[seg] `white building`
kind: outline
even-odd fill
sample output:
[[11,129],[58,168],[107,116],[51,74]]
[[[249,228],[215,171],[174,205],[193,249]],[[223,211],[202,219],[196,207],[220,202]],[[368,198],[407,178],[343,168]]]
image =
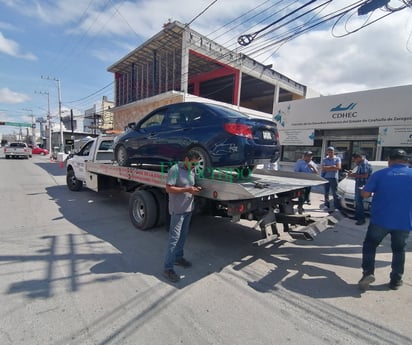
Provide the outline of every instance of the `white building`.
[[299,158],[305,150],[311,150],[318,161],[324,156],[326,147],[333,146],[342,160],[342,169],[349,169],[351,165],[351,155],[355,152],[363,152],[369,160],[386,160],[391,149],[396,148],[402,148],[412,156],[412,85],[402,86],[313,98],[280,103],[276,104],[273,118],[277,122],[283,151],[281,160],[283,166],[291,165]]

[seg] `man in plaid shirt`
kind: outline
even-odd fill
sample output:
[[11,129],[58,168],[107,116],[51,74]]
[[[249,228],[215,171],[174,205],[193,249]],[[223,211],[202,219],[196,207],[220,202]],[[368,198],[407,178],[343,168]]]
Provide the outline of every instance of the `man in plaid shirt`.
[[365,215],[362,196],[361,195],[361,191],[367,180],[372,172],[372,168],[365,156],[360,153],[352,153],[352,160],[357,166],[356,172],[349,171],[348,176],[355,179],[355,213],[356,225],[361,225],[365,224]]

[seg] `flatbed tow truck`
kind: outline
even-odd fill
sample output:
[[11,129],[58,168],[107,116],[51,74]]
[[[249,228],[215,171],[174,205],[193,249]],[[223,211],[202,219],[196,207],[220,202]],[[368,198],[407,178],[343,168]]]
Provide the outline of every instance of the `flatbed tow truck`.
[[[249,177],[238,177],[231,171],[218,171],[208,178],[196,178],[196,184],[203,188],[196,198],[196,212],[212,216],[228,217],[233,221],[244,219],[256,222],[254,228],[261,231],[262,238],[254,243],[260,245],[275,240],[279,237],[278,225],[283,224],[283,231],[288,233],[294,239],[312,240],[319,233],[331,227],[339,221],[339,215],[333,213],[319,219],[314,219],[308,214],[296,214],[294,210],[298,198],[304,187],[313,186],[324,184],[326,180],[314,174],[310,174],[256,169]],[[97,192],[109,189],[118,188],[131,193],[129,201],[129,213],[132,224],[138,229],[145,230],[165,224],[168,221],[166,183],[168,171],[161,169],[154,170],[151,166],[125,167],[113,163],[113,153],[112,149],[113,137],[109,136],[101,136],[86,143],[78,153],[70,156],[66,163],[66,179],[68,188],[72,191],[78,191],[84,186]]]

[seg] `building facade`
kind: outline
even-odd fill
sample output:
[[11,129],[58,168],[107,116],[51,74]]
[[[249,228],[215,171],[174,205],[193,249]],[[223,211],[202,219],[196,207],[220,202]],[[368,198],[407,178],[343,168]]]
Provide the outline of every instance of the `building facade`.
[[160,106],[185,100],[186,95],[194,96],[266,113],[270,118],[275,103],[305,98],[306,92],[306,87],[275,71],[270,66],[264,65],[242,54],[229,50],[186,26],[178,22],[166,23],[160,32],[107,69],[114,74],[115,86],[115,106],[112,110],[114,115],[113,126],[115,130],[123,130],[126,125],[139,119],[150,111]]
[[307,150],[314,152],[315,159],[319,162],[325,154],[325,147],[334,146],[337,153],[342,158],[342,169],[351,169],[351,155],[355,152],[363,152],[369,160],[386,160],[390,151],[395,148],[403,148],[412,158],[412,85],[402,86],[320,97],[276,104],[273,118],[278,124],[281,142],[283,146],[282,159],[283,166],[294,163]]

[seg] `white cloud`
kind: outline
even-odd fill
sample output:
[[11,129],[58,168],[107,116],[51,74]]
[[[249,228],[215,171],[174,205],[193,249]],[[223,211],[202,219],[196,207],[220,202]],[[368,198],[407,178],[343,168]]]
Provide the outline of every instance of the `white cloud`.
[[31,99],[28,95],[15,92],[12,91],[8,88],[0,88],[0,103],[14,104],[21,103],[22,103]]
[[407,21],[407,11],[403,13],[397,13],[359,31],[342,38],[332,38],[330,29],[319,31],[312,31],[307,34],[289,42],[278,51],[274,64],[274,68],[295,80],[320,91],[324,94],[332,94],[408,84],[411,80],[409,72],[412,58],[412,53],[405,48],[411,31],[402,23]]
[[20,52],[20,48],[19,46],[15,41],[8,39],[0,32],[0,53],[2,53],[16,57],[31,60],[36,60],[37,58],[36,56],[31,53],[22,53]]

